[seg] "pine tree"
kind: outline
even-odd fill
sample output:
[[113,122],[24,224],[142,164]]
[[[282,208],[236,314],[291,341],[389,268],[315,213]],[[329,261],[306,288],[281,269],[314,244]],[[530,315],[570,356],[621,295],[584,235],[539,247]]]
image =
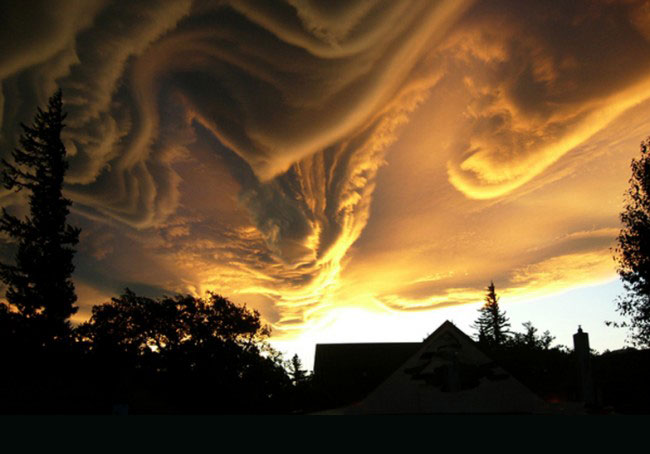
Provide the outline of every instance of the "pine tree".
[[504,311],[501,310],[498,303],[499,298],[496,294],[494,283],[492,281],[486,290],[485,303],[479,310],[479,317],[472,327],[477,330],[477,338],[480,343],[492,346],[503,346],[508,339],[510,334],[509,328],[510,326],[509,320],[506,316]]
[[65,223],[72,202],[63,197],[62,190],[65,173],[68,167],[65,157],[66,151],[61,139],[61,133],[66,115],[62,109],[62,97],[60,89],[50,99],[45,112],[39,108],[31,127],[21,124],[23,132],[20,138],[21,149],[17,148],[12,152],[13,164],[3,159],[2,182],[6,189],[20,191],[24,189],[29,192],[30,215],[22,220],[10,214],[3,208],[0,220],[0,230],[17,242],[15,265],[0,264],[0,278],[6,285],[6,301],[29,330],[30,336],[36,336],[41,345],[66,337],[70,332],[69,318],[77,311],[75,290],[72,282],[74,247],[78,242],[80,230]]
[[620,215],[620,219],[623,225],[617,239],[617,246],[615,250],[615,259],[618,265],[617,270],[623,282],[626,294],[618,299],[617,309],[620,314],[629,318],[629,322],[619,324],[610,322],[607,323],[630,328],[632,341],[639,346],[650,347],[650,137],[641,143],[641,156],[631,161],[632,176],[629,181],[630,186],[627,191],[624,210]]
[[306,380],[308,376],[306,371],[302,367],[302,363],[300,359],[296,353],[292,358],[289,363],[289,374],[291,378],[294,385],[300,385]]

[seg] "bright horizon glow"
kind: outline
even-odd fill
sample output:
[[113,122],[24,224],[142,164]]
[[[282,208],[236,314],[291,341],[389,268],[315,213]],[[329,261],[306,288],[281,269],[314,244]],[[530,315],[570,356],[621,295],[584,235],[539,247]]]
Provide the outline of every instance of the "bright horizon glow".
[[[313,370],[315,346],[321,343],[370,343],[393,342],[420,342],[447,320],[453,323],[470,337],[474,337],[475,331],[472,327],[478,316],[478,310],[484,302],[478,302],[423,312],[400,313],[378,310],[372,311],[359,308],[346,308],[328,313],[324,320],[316,327],[293,340],[283,340],[271,339],[271,344],[289,359],[295,354],[299,356],[305,368]],[[573,349],[573,337],[579,325],[589,336],[591,348],[601,353],[607,350],[616,350],[628,346],[626,330],[606,326],[604,321],[621,321],[615,312],[615,299],[624,293],[621,282],[615,278],[608,281],[590,286],[566,290],[538,298],[514,301],[497,293],[500,298],[500,306],[505,311],[511,325],[510,330],[516,332],[524,332],[523,323],[531,321],[540,335],[548,329],[555,338],[552,346],[562,345]]]

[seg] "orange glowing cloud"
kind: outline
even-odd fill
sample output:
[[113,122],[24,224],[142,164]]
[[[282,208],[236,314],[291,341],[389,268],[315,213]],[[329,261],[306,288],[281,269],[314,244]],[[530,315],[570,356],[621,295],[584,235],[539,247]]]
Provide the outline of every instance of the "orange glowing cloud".
[[[2,19],[11,25],[0,30],[6,52],[0,52],[0,143],[3,155],[16,144],[19,121],[27,121],[57,85],[62,87],[68,115],[64,138],[70,159],[66,193],[73,199],[74,222],[83,228],[76,278],[85,306],[128,287],[150,294],[215,291],[255,306],[283,338],[302,336],[341,317],[398,317],[480,300],[486,284],[493,279],[506,298],[521,299],[611,279],[614,273],[609,250],[615,238],[629,159],[646,132],[650,111],[650,13],[644,2],[623,2],[417,1],[316,2],[308,0],[223,2],[144,0],[136,2],[62,2],[60,18],[40,4],[27,34],[16,28],[29,17],[28,7],[16,3]],[[26,209],[24,197],[2,192],[0,201],[16,213]]]
[[[444,50],[447,58],[456,60],[470,98],[465,114],[469,124],[464,137],[459,140],[460,151],[447,163],[449,182],[466,196],[477,199],[489,199],[505,195],[529,182],[567,153],[579,146],[621,114],[650,97],[650,67],[647,62],[650,55],[647,40],[637,23],[649,12],[636,2],[625,5],[595,5],[584,13],[574,6],[562,7],[542,14],[534,4],[524,8],[505,2],[510,8],[503,14],[495,14],[494,7],[477,8],[449,39]],[[635,17],[636,25],[628,21]]]

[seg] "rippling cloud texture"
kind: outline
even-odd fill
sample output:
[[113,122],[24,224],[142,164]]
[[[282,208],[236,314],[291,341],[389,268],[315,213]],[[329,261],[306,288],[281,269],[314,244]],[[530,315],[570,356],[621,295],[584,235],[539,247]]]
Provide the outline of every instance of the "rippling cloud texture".
[[[488,279],[498,279],[513,295],[566,287],[612,277],[613,267],[608,249],[615,234],[627,163],[646,130],[650,92],[650,8],[646,2],[396,1],[224,1],[191,0],[121,2],[100,0],[47,2],[32,0],[8,2],[0,16],[0,146],[5,157],[17,142],[20,121],[27,122],[57,87],[61,87],[68,116],[64,139],[71,160],[66,189],[74,204],[74,221],[83,228],[76,277],[82,305],[100,302],[127,285],[148,293],[217,291],[253,306],[279,330],[304,329],[334,306],[371,303],[393,311],[412,311],[477,300]],[[18,212],[26,206],[20,195],[3,193],[2,204]]]

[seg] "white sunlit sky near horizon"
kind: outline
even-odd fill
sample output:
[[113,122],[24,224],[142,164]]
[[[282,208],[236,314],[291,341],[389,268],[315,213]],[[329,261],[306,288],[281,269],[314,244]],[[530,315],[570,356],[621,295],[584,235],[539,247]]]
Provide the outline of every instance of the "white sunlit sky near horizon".
[[[628,347],[627,330],[604,325],[606,321],[623,321],[615,311],[617,297],[623,294],[623,285],[617,278],[611,281],[582,288],[571,289],[555,294],[528,301],[511,302],[506,299],[500,299],[500,304],[509,319],[512,331],[524,332],[523,323],[530,321],[538,330],[539,335],[548,329],[555,338],[552,346],[563,346],[573,349],[573,336],[580,325],[589,335],[590,347],[600,353]],[[309,338],[298,344],[279,341],[272,343],[277,350],[283,351],[287,359],[298,353],[304,366],[312,370],[316,343],[398,342],[420,342],[445,321],[449,320],[471,337],[476,332],[472,327],[482,302],[445,308],[425,313],[413,313],[397,318],[367,313],[359,309],[349,309],[348,316],[333,317],[313,332],[308,334]]]

